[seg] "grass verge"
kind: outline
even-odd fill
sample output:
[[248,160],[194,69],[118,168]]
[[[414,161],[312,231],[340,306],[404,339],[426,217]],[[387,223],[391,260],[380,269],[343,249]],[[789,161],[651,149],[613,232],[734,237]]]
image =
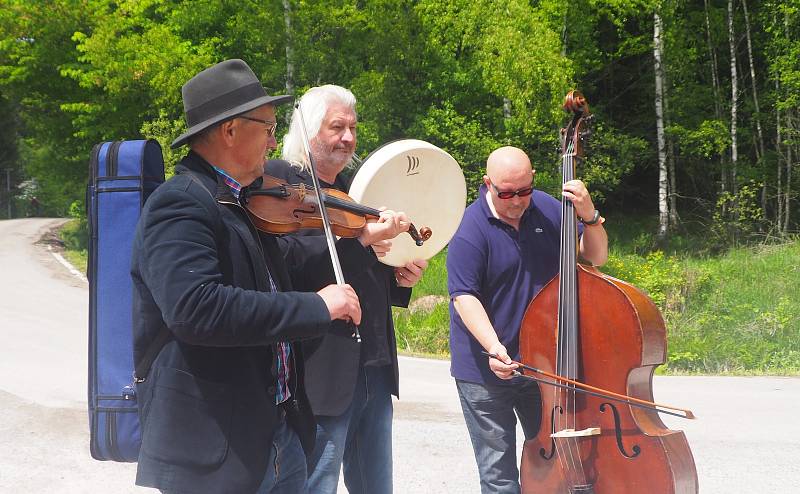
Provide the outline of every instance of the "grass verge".
[[[640,242],[627,245],[625,250],[612,248],[608,262],[601,271],[629,282],[646,292],[659,307],[665,320],[668,334],[668,361],[658,369],[658,373],[696,374],[800,375],[800,299],[792,295],[800,292],[800,241],[795,240],[781,245],[738,247],[716,256],[666,254],[662,251],[641,249]],[[395,323],[399,350],[406,352],[446,357],[449,327],[447,289],[443,252],[433,259],[423,279],[425,284],[413,292],[411,310],[395,309]],[[417,300],[438,296],[435,303],[416,308]]]
[[[634,284],[647,293],[659,307],[665,319],[668,333],[668,362],[657,370],[661,373],[747,374],[799,375],[800,368],[800,298],[792,296],[800,291],[800,243],[797,239],[780,245],[763,245],[734,248],[720,255],[709,255],[685,247],[693,244],[690,238],[680,237],[666,252],[654,249],[651,236],[635,232],[642,225],[633,220],[629,231],[610,231],[611,249],[609,261],[601,271]],[[413,293],[409,309],[394,309],[398,350],[405,354],[448,358],[449,312],[446,282],[446,253],[442,252],[430,260],[428,269]],[[75,220],[66,224],[59,234],[67,247],[64,256],[78,269],[86,273],[85,223]]]
[[670,339],[670,351],[669,370],[683,372],[749,374],[753,373],[774,374],[800,374],[800,299],[792,296],[800,291],[800,242],[794,241],[788,244],[734,249],[719,257],[704,259],[688,258],[684,263],[687,284],[683,287],[685,303],[679,310],[671,310],[666,313]]
[[88,225],[86,221],[82,219],[73,219],[63,225],[57,232],[58,236],[64,244],[65,250],[62,254],[75,268],[85,274],[87,273],[88,253]]

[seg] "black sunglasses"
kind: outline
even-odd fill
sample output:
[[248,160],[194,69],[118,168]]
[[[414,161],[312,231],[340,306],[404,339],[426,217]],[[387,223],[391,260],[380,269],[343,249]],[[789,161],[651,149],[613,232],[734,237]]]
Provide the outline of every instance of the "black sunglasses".
[[239,116],[239,118],[264,124],[266,127],[266,131],[268,136],[274,136],[277,128],[277,122],[275,121],[264,120],[250,117],[246,116]]
[[498,198],[503,199],[510,199],[516,196],[523,197],[531,195],[534,188],[532,183],[531,186],[513,191],[500,191],[492,182],[491,184]]

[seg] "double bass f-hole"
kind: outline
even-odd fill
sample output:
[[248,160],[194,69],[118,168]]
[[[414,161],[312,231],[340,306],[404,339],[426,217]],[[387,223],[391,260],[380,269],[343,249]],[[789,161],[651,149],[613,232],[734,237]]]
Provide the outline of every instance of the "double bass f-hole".
[[615,406],[611,403],[606,402],[600,405],[599,409],[601,412],[605,412],[607,408],[610,408],[613,414],[614,420],[614,430],[619,452],[626,458],[634,458],[641,453],[641,449],[639,445],[633,445],[632,450],[632,454],[627,453],[625,450],[622,439],[622,432],[620,422],[620,417],[619,412]]

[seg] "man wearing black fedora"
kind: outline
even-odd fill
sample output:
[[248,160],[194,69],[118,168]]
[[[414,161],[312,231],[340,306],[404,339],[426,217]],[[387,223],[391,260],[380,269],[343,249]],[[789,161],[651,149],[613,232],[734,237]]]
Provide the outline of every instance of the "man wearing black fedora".
[[[183,86],[182,93],[188,130],[172,143],[173,149],[188,143],[189,151],[177,167],[175,175],[155,191],[144,206],[134,241],[131,271],[134,284],[134,358],[136,362],[142,437],[136,483],[171,493],[305,493],[306,465],[305,453],[313,446],[315,425],[303,388],[302,348],[298,340],[324,335],[335,318],[360,322],[361,311],[356,293],[348,286],[328,285],[314,294],[291,291],[293,276],[328,278],[329,272],[289,272],[274,237],[256,232],[240,200],[249,185],[261,177],[266,154],[275,149],[275,107],[292,99],[288,96],[269,96],[251,69],[241,60],[226,60],[199,73]],[[408,225],[403,214],[366,226],[348,252],[355,257],[366,254],[369,244],[398,235]]]

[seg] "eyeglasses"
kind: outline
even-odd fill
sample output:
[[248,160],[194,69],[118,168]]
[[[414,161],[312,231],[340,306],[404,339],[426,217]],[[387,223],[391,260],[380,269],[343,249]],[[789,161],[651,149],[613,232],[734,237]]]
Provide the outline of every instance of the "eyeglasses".
[[492,182],[491,184],[498,198],[503,199],[510,199],[515,196],[524,197],[531,195],[533,191],[533,183],[531,186],[513,191],[500,191]]
[[239,118],[264,124],[266,127],[266,131],[268,136],[274,136],[277,128],[277,122],[275,121],[264,120],[250,117],[246,116],[239,116]]

